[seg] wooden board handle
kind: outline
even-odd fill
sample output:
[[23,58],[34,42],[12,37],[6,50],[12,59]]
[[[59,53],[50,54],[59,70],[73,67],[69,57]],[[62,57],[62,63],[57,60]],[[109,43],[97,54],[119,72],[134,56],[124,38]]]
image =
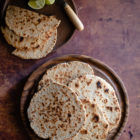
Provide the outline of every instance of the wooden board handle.
[[70,19],[75,26],[79,31],[82,31],[84,29],[84,25],[83,24],[79,18],[70,6],[66,3],[64,7],[65,10]]

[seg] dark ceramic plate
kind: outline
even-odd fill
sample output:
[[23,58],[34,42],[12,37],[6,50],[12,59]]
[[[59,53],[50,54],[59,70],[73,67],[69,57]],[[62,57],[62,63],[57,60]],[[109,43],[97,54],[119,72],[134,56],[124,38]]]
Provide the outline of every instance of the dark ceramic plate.
[[25,127],[30,137],[35,140],[39,140],[41,138],[39,138],[34,134],[29,125],[26,112],[27,112],[27,108],[29,104],[30,100],[36,89],[38,83],[40,79],[46,70],[51,67],[57,64],[65,62],[74,61],[81,61],[90,64],[93,68],[95,72],[95,75],[97,75],[103,78],[111,84],[114,88],[120,104],[121,108],[121,119],[119,124],[117,128],[110,132],[110,133],[108,136],[107,140],[113,140],[118,138],[123,130],[124,127],[126,123],[128,115],[128,98],[126,90],[122,82],[115,72],[110,68],[103,63],[97,60],[86,56],[80,55],[71,55],[67,56],[64,56],[50,60],[45,63],[32,73],[26,83],[23,91],[21,97],[20,107],[21,117]]
[[[29,7],[27,3],[28,3],[28,0],[0,0],[0,13],[1,11],[0,16],[1,22],[0,22],[3,26],[4,24],[4,19],[6,8],[9,4],[15,5],[20,7],[24,8],[41,13],[47,15],[54,15],[59,19],[61,20],[61,23],[58,29],[58,33],[56,46],[55,46],[54,50],[55,50],[61,46],[69,40],[72,36],[75,30],[75,29],[71,22],[65,13],[64,9],[59,5],[56,3],[50,6],[45,6],[43,9],[39,10],[34,10]],[[71,0],[66,0],[67,4],[68,2],[69,4],[74,10],[76,13],[76,10],[74,2]],[[7,45],[8,47],[8,44]]]

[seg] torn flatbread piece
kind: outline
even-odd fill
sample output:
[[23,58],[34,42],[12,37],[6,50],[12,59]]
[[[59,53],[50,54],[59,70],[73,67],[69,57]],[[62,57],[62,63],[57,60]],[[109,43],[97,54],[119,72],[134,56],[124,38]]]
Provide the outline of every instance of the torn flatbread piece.
[[69,87],[78,93],[78,98],[81,100],[85,99],[90,101],[98,105],[102,111],[105,118],[109,124],[110,130],[117,127],[119,122],[120,122],[121,115],[121,111],[119,103],[117,97],[113,88],[108,82],[101,78],[97,76],[93,75],[85,75],[83,76],[82,76],[73,80],[69,85]]
[[[21,37],[17,35],[6,26],[7,27],[1,27],[2,32],[5,38],[8,43],[9,44],[16,48],[17,49],[22,50],[20,49],[24,49],[28,50],[26,49],[37,48],[39,46],[43,46],[46,42],[49,36],[50,37],[52,35],[52,31],[49,31],[43,34],[39,38],[27,37]],[[51,30],[53,30],[52,28]]]
[[45,82],[44,88],[43,88],[38,92],[34,94],[30,102],[27,112],[30,124],[31,127],[36,134],[40,137],[45,139],[50,138],[54,140],[65,140],[71,138],[77,134],[81,129],[83,126],[85,122],[85,111],[82,104],[78,99],[75,93],[67,87],[53,82],[49,80]]
[[12,54],[19,57],[23,59],[39,59],[44,57],[52,51],[54,47],[57,40],[57,30],[55,30],[53,31],[51,36],[46,37],[46,42],[43,46],[39,45],[35,48],[25,49],[17,49],[12,52]]
[[41,36],[44,32],[48,32],[50,29],[55,28],[55,29],[59,26],[60,22],[61,21],[54,17],[56,16],[46,16],[32,11],[15,6],[9,5],[7,9],[6,14],[5,20],[7,25],[10,30],[14,31],[15,34],[21,37],[34,37],[36,38]]
[[82,103],[86,111],[86,117],[85,124],[78,134],[70,140],[106,140],[107,136],[108,135],[109,127],[108,123],[104,117],[102,112],[100,108],[99,108],[97,104],[94,104],[87,100],[82,100]]
[[90,75],[94,74],[94,72],[91,66],[90,65],[83,62],[75,61],[71,61],[73,62],[64,63],[56,64],[58,65],[51,67],[53,68],[48,69],[39,83],[38,88],[39,90],[42,87],[46,79],[50,79],[56,82],[64,85],[68,85],[68,83],[72,81],[74,79],[85,74],[92,74]]

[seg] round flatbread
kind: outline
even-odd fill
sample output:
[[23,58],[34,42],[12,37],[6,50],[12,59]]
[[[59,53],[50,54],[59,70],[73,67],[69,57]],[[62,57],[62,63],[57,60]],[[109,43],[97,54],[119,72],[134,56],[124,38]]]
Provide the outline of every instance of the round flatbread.
[[53,82],[51,80],[47,80],[44,86],[39,92],[35,93],[31,100],[30,104],[28,108],[27,113],[29,119],[30,125],[34,132],[40,137],[45,139],[50,138],[56,140],[64,140],[70,138],[71,138],[77,134],[83,126],[85,121],[85,111],[82,104],[78,99],[75,93],[67,87]]
[[91,75],[86,75],[82,76],[73,80],[69,85],[69,87],[75,91],[79,91],[76,93],[80,93],[78,94],[78,98],[82,100],[82,99],[86,99],[98,105],[101,109],[105,118],[109,124],[110,126],[110,130],[117,127],[120,120],[121,114],[120,106],[114,90],[112,86],[107,82],[103,79],[97,76]]
[[55,28],[55,29],[59,26],[60,22],[60,21],[53,16],[46,16],[29,10],[14,6],[10,5],[9,5],[7,9],[6,14],[5,21],[10,30],[14,31],[15,34],[21,37],[34,37],[36,38],[41,36],[44,32],[48,32],[50,29]]
[[106,140],[108,134],[109,126],[103,115],[103,114],[99,107],[95,104],[88,102],[90,101],[83,100],[82,102],[84,107],[86,111],[86,117],[85,124],[78,134],[70,140]]
[[68,85],[68,83],[72,81],[74,79],[85,74],[92,74],[90,75],[94,74],[92,67],[90,65],[83,62],[75,61],[71,61],[73,62],[63,63],[57,64],[57,65],[47,70],[43,77],[39,83],[38,89],[40,89],[43,85],[46,79],[50,79],[56,82],[64,85]]
[[12,52],[13,55],[14,53],[14,55],[19,57],[23,59],[39,59],[44,57],[52,51],[56,43],[57,39],[57,30],[55,30],[51,33],[53,34],[47,38],[46,37],[46,42],[42,47],[41,45],[36,48],[24,49],[17,49]]
[[52,30],[45,33],[41,36],[37,38],[29,37],[21,37],[17,35],[6,26],[5,28],[3,27],[1,27],[2,32],[5,38],[8,43],[9,44],[16,48],[17,49],[21,50],[22,49],[26,49],[37,48],[38,46],[42,46],[47,42],[48,38],[52,35],[53,31]]

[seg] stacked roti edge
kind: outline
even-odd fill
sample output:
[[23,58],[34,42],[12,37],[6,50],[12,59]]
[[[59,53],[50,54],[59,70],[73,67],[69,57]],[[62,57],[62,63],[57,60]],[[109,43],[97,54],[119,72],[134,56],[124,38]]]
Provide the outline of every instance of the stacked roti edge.
[[[46,84],[49,81],[62,86],[67,87],[67,89],[73,92],[76,96],[78,101],[82,104],[84,111],[85,119],[83,125],[82,125],[80,130],[75,133],[75,135],[63,138],[57,137],[51,137],[52,140],[60,140],[58,139],[65,140],[106,140],[108,134],[111,130],[116,128],[120,120],[121,114],[121,112],[118,100],[114,90],[112,86],[107,82],[103,79],[97,76],[95,76],[93,69],[89,64],[83,62],[77,61],[70,61],[70,62],[58,64],[47,70],[38,84],[37,93],[39,93],[47,88]],[[116,122],[112,121],[116,120]],[[56,88],[55,86],[54,89]],[[107,99],[107,104],[106,102]]]
[[29,10],[18,7],[13,5],[9,5],[6,12],[5,21],[6,25],[5,27],[1,27],[1,30],[3,34],[6,41],[15,48],[17,48],[11,53],[23,59],[39,59],[44,57],[52,51],[56,43],[57,39],[57,29],[61,21],[59,20],[54,16],[46,16]]

